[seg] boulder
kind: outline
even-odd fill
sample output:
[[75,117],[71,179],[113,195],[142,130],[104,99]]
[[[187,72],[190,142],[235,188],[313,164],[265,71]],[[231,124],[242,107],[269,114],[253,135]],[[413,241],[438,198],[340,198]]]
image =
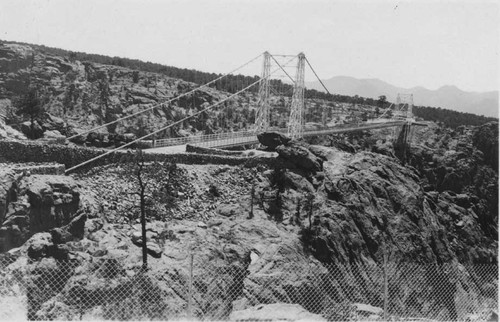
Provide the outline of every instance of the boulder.
[[60,130],[64,128],[65,124],[64,120],[61,118],[57,117],[53,115],[48,114],[48,117],[53,125],[53,129],[60,131]]
[[135,140],[136,138],[137,140],[137,136],[133,133],[126,133],[122,136],[124,136],[126,142],[130,142]]
[[356,147],[352,144],[348,142],[342,141],[334,141],[333,144],[339,150],[351,153],[355,153],[356,151]]
[[223,204],[218,207],[218,213],[223,216],[226,217],[231,217],[241,212],[241,211],[237,205]]
[[148,254],[153,257],[156,258],[161,258],[162,254],[162,250],[160,246],[157,244],[153,242],[147,242],[146,245]]
[[469,208],[471,205],[471,199],[469,195],[465,194],[457,194],[455,197],[455,201],[458,206],[465,208]]
[[16,175],[0,174],[0,218],[1,222],[0,233],[0,250],[4,251],[20,246],[33,235],[39,232],[46,232],[55,229],[52,233],[57,243],[63,243],[68,240],[82,237],[86,216],[84,215],[76,218],[80,203],[78,186],[73,178],[60,175],[37,175],[23,176],[24,174]]
[[52,320],[67,320],[67,321],[80,319],[80,315],[76,307],[72,307],[64,303],[63,299],[52,298],[46,302],[41,305],[40,310],[36,312],[36,320],[43,320],[47,321]]
[[353,304],[357,311],[363,315],[368,316],[375,315],[379,315],[379,316],[383,314],[383,309],[378,307],[373,306],[368,304],[359,303],[355,303]]
[[220,226],[223,222],[222,220],[218,219],[210,219],[207,224],[207,228],[213,227],[216,226]]
[[463,187],[464,187],[463,180],[464,182],[463,177],[462,177],[458,174],[454,172],[451,172],[446,174],[444,178],[439,187],[440,191],[445,191],[449,190],[452,191],[456,193],[460,193],[461,192]]
[[34,235],[27,241],[23,247],[26,248],[27,246],[27,255],[32,259],[39,259],[45,257],[49,257],[53,253],[54,249],[54,245],[52,241],[51,233],[39,233]]
[[314,172],[322,170],[322,160],[312,153],[310,150],[303,146],[296,144],[291,145],[281,145],[276,148],[276,150],[281,158],[293,164],[299,168],[309,172]]
[[257,137],[260,143],[265,146],[269,148],[267,149],[273,150],[278,146],[282,145],[286,145],[291,139],[284,135],[280,133],[276,132],[265,132],[257,135]]
[[233,311],[230,315],[229,319],[232,321],[328,321],[320,315],[311,313],[306,310],[301,306],[297,304],[275,303],[277,304],[262,304],[243,310],[237,311]]
[[333,159],[336,151],[331,148],[326,147],[318,145],[309,145],[308,147],[309,151],[319,158],[326,162],[328,160]]
[[379,141],[377,141],[377,143],[373,146],[372,147],[372,152],[377,153],[391,157],[395,158],[394,151],[392,145],[388,143],[383,143]]
[[65,139],[65,135],[64,137],[58,130],[48,130],[44,132],[44,138],[49,139]]
[[95,232],[101,229],[102,228],[104,224],[102,219],[98,218],[91,218],[93,219],[86,220],[84,230],[85,234],[90,234]]
[[87,134],[86,141],[90,142],[95,141],[99,139],[99,134],[96,132],[91,132]]
[[87,214],[81,214],[73,219],[68,225],[59,228],[55,228],[50,231],[54,244],[62,244],[67,242],[81,239],[84,235],[85,223],[87,218]]
[[309,192],[313,194],[314,190],[313,186],[300,172],[291,170],[286,170],[283,175],[283,183],[285,187],[294,189],[301,192],[305,193]]
[[[68,137],[71,136],[77,135],[77,134],[84,133],[84,131],[76,128],[74,127],[70,127],[69,129],[68,127],[67,133]],[[85,143],[86,139],[86,136],[83,134],[84,135],[79,135],[71,139],[71,142],[78,144],[82,144]]]
[[21,123],[19,126],[19,130],[28,137],[34,139],[36,139],[42,137],[44,132],[43,128],[36,121],[32,123],[29,121],[28,121]]
[[76,215],[79,208],[80,194],[78,186],[74,179],[70,177],[57,175],[33,175],[23,180],[27,188],[28,201],[31,207],[30,216],[30,231],[34,233],[42,231],[47,231],[53,228],[63,226],[69,224]]
[[[2,118],[0,115],[0,139],[5,139],[3,138],[10,139],[25,140],[27,139],[25,135],[19,131],[4,123]],[[0,98],[0,102],[2,101]]]
[[56,116],[50,115],[49,113],[45,113],[41,118],[41,125],[45,132],[46,131],[56,131],[58,132],[65,131],[65,124],[64,120]]
[[53,131],[45,131],[44,134],[43,139],[48,141],[49,144],[65,144],[66,140],[66,137],[56,130],[51,130]]

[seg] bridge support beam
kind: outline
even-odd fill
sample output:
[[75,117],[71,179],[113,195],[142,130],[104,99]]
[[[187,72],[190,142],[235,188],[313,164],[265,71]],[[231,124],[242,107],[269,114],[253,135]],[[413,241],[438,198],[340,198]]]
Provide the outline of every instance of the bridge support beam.
[[255,120],[255,131],[258,133],[267,131],[269,127],[270,119],[270,107],[269,103],[270,85],[270,77],[271,57],[270,53],[266,51],[264,54],[263,69],[262,67],[261,81],[259,86],[258,107]]
[[400,159],[403,164],[406,164],[409,160],[410,151],[412,135],[412,122],[407,122],[401,126],[395,142],[394,143],[394,150],[397,158]]
[[305,56],[302,52],[298,56],[298,62],[297,64],[295,81],[291,105],[291,109],[290,118],[288,124],[288,136],[293,139],[303,138],[304,124],[304,91],[305,87],[304,83],[305,65]]

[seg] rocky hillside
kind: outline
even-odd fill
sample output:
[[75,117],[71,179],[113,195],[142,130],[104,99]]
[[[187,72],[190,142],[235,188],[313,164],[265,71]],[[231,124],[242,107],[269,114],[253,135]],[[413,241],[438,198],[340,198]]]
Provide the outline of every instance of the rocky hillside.
[[[43,111],[51,115],[40,116],[39,124],[42,130],[57,130],[66,135],[94,126],[99,125],[138,111],[193,88],[195,85],[156,74],[140,72],[121,67],[96,64],[45,54],[28,46],[7,43],[0,45],[0,93],[3,109],[7,117],[7,123],[15,123],[19,120],[16,115],[24,99],[31,92],[35,90]],[[112,133],[125,133],[151,130],[184,117],[224,96],[208,88],[197,93],[195,97],[189,97],[179,103],[179,107],[173,106],[166,106],[137,119],[126,121],[116,126],[110,126],[107,130]],[[185,127],[202,130],[201,125],[194,122]],[[33,136],[38,137],[44,132],[40,131]]]
[[[454,319],[458,314],[450,304],[454,302],[456,280],[465,288],[471,285],[469,279],[474,273],[466,270],[464,265],[498,263],[498,164],[489,159],[498,147],[498,124],[489,124],[482,127],[447,131],[435,126],[417,131],[409,166],[404,166],[395,158],[384,154],[390,150],[383,142],[374,140],[372,144],[328,147],[287,140],[277,136],[261,135],[261,142],[277,152],[279,163],[274,169],[208,165],[170,165],[152,164],[146,167],[143,178],[150,184],[152,202],[147,204],[147,243],[150,281],[155,285],[159,303],[173,312],[184,311],[182,293],[186,288],[190,252],[194,253],[197,284],[193,311],[218,319],[227,317],[234,311],[248,308],[258,303],[288,301],[299,304],[311,312],[333,319],[331,308],[346,299],[374,305],[381,298],[368,296],[375,286],[363,269],[382,262],[385,251],[393,264],[425,263],[450,265],[450,276],[442,276],[445,282],[435,285],[432,279],[418,281],[421,290],[400,297],[419,305],[422,314],[429,314],[424,289],[432,289],[435,295],[434,313],[447,309],[447,319]],[[126,287],[142,266],[137,187],[136,167],[132,164],[120,164],[95,168],[91,171],[70,176],[31,174],[25,169],[2,167],[0,203],[2,249],[5,274],[24,274],[38,283],[43,276],[50,278],[58,268],[65,278],[32,298],[28,308],[30,317],[40,319],[102,317],[96,307],[104,303],[90,302],[83,308],[75,304],[75,293],[82,298],[91,298],[115,288]],[[311,277],[329,273],[348,283],[329,284],[330,290],[320,287],[311,289]],[[224,272],[216,290],[205,283],[212,272]],[[495,286],[489,282],[478,285],[486,297]],[[118,273],[108,276],[101,275],[110,262]],[[312,304],[306,300],[312,296],[324,298],[322,304]],[[108,309],[123,310],[118,302],[106,304]],[[285,282],[280,279],[284,271],[289,275]],[[69,268],[61,265],[69,261],[73,264]],[[399,287],[390,292],[404,292]]]
[[[473,293],[495,303],[495,276],[482,279],[466,265],[498,263],[498,122],[476,127],[462,127],[452,130],[433,125],[415,129],[406,165],[396,159],[391,139],[396,135],[390,129],[310,139],[309,143],[289,140],[270,132],[258,138],[277,159],[276,166],[232,166],[147,163],[141,177],[147,184],[146,213],[148,234],[143,242],[139,223],[138,164],[125,161],[65,176],[59,164],[0,164],[0,259],[2,281],[22,276],[28,288],[28,317],[32,319],[104,319],[110,316],[135,319],[156,318],[165,312],[184,313],[190,258],[193,253],[195,282],[193,310],[195,316],[221,319],[260,303],[290,302],[330,320],[347,319],[340,309],[345,301],[380,305],[380,288],[367,273],[370,265],[381,264],[385,253],[393,265],[424,264],[445,264],[450,268],[439,285],[429,278],[406,280],[404,287],[394,284],[390,292],[401,299],[400,307],[412,307],[413,312],[453,319],[464,315],[452,305],[460,295]],[[132,113],[192,89],[196,85],[161,75],[51,55],[25,45],[0,43],[0,112],[7,122],[0,121],[0,135],[21,140],[27,139],[16,128],[31,138],[68,135]],[[227,93],[208,88],[132,122],[128,121],[83,138],[79,143],[109,147],[180,119],[226,97]],[[199,132],[209,133],[225,129],[242,129],[251,124],[257,98],[251,92],[206,115],[194,119],[164,135],[189,135]],[[323,120],[323,106],[340,107],[331,102],[308,100],[311,121]],[[157,312],[131,312],[132,304],[146,297]],[[275,98],[277,116],[275,126],[287,115],[284,100]],[[141,249],[146,244],[149,270],[144,274]],[[20,112],[28,106],[40,107],[35,116]],[[328,115],[326,120],[342,122],[339,116]],[[208,283],[216,271],[221,280]],[[122,298],[109,298],[109,293],[122,293]],[[140,296],[127,298],[123,289]],[[149,285],[148,293],[136,285]],[[310,298],[322,298],[319,303],[311,303]],[[372,110],[362,107],[365,116]],[[420,286],[411,290],[409,284]]]
[[[62,56],[46,53],[39,47],[7,42],[0,43],[0,114],[5,116],[6,124],[22,132],[29,138],[69,136],[137,112],[191,90],[200,85],[169,77],[164,74],[134,70],[124,67],[77,60],[73,55]],[[207,87],[139,117],[131,118],[76,139],[75,143],[104,147],[120,145],[135,137],[144,135],[195,113],[208,106],[228,97],[230,93]],[[221,131],[234,131],[251,128],[254,123],[257,104],[256,86],[253,92],[245,92],[217,107],[157,136],[162,138],[214,133]],[[375,108],[371,106],[332,102],[319,99],[307,99],[305,117],[309,127],[315,128],[330,124],[359,120],[375,115]],[[290,97],[271,96],[272,111],[271,126],[285,127],[289,116]],[[236,82],[233,87],[234,91],[243,89],[243,83]],[[6,137],[7,132],[0,132],[1,137]]]

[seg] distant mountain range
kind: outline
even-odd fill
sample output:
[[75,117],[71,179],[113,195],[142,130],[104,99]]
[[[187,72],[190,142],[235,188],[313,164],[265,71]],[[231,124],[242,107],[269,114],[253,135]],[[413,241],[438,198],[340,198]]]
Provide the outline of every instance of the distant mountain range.
[[[398,93],[412,93],[414,98],[414,105],[438,107],[464,112],[499,118],[499,95],[498,91],[483,92],[467,92],[460,89],[455,86],[443,86],[436,90],[431,90],[421,87],[415,87],[407,89],[398,87],[377,79],[361,79],[345,76],[336,76],[323,82],[331,93],[335,94],[376,98],[382,95],[386,96],[388,101],[395,102]],[[324,90],[319,82],[311,82],[305,84],[308,89]]]

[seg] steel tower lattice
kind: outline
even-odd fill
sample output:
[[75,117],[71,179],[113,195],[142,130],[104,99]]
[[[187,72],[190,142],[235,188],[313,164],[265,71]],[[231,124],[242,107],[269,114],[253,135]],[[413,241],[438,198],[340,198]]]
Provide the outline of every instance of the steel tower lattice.
[[[398,116],[407,120],[409,120],[413,118],[412,110],[413,106],[413,94],[404,94],[398,93],[396,103],[396,109],[397,113],[393,116]],[[406,110],[405,108],[406,105]]]
[[255,132],[265,132],[269,128],[270,118],[270,106],[269,102],[270,86],[270,79],[271,55],[266,51],[263,56],[264,57],[263,64],[261,79],[259,87],[258,102],[258,108],[256,113],[255,124]]
[[288,125],[288,136],[293,139],[302,138],[303,134],[304,122],[304,91],[305,87],[304,83],[305,65],[305,56],[302,52],[298,56],[298,62],[297,64],[295,81],[292,99],[290,117]]

